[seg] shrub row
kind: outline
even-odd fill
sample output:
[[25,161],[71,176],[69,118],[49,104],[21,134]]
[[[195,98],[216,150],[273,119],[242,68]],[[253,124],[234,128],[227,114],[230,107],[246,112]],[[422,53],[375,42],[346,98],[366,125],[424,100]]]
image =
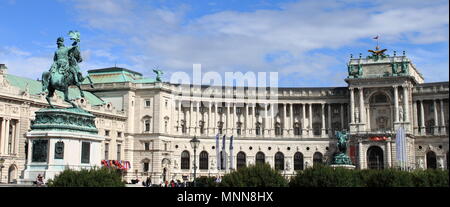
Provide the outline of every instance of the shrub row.
[[102,168],[84,169],[77,171],[69,169],[65,170],[56,176],[53,180],[49,180],[48,185],[50,187],[124,187],[125,185],[121,177],[121,173],[116,169],[106,168]]
[[327,166],[318,166],[298,172],[296,176],[292,178],[289,184],[290,187],[449,187],[449,174],[447,170],[419,170],[408,172],[395,169],[375,170],[353,170],[341,168],[334,168]]

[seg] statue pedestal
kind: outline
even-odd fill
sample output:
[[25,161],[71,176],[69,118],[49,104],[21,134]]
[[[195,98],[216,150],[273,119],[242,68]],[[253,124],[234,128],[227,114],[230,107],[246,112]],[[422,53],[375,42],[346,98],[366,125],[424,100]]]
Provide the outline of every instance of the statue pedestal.
[[356,166],[352,165],[345,165],[336,164],[332,165],[329,165],[334,168],[339,168],[352,169],[352,170],[356,168]]
[[101,144],[105,137],[98,135],[98,131],[95,125],[95,116],[84,110],[75,108],[68,109],[42,109],[36,112],[36,118],[31,127],[32,130],[26,134],[28,146],[28,154],[26,167],[22,183],[26,183],[35,181],[39,173],[43,176],[46,183],[49,179],[53,179],[56,175],[68,168],[75,170],[88,169],[95,167],[100,167],[102,153],[101,148]]

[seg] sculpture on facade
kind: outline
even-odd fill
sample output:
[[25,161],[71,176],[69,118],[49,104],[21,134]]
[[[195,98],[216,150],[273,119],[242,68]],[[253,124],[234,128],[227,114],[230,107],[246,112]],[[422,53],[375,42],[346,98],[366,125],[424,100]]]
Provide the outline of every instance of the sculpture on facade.
[[337,165],[352,165],[352,163],[350,159],[347,154],[347,146],[348,136],[346,132],[338,131],[336,131],[337,145],[338,153],[335,154],[333,160],[332,164]]
[[359,123],[360,121],[359,116],[359,112],[358,108],[355,108],[355,122]]
[[[55,90],[63,91],[64,95],[64,100],[69,103],[75,108],[79,108],[69,99],[69,87],[72,85],[76,85],[80,91],[81,98],[85,96],[79,84],[84,81],[85,77],[83,77],[78,65],[82,60],[78,44],[80,41],[80,33],[76,31],[70,31],[69,33],[70,39],[74,41],[70,47],[66,47],[64,44],[64,38],[60,36],[57,40],[57,44],[58,48],[55,52],[54,57],[54,61],[49,71],[42,74],[42,78],[43,92],[48,92],[46,98],[46,99],[52,109],[54,107],[51,103],[50,98],[53,97]],[[91,80],[88,75],[87,79],[90,81],[91,87],[93,87]]]
[[404,121],[404,114],[403,109],[400,105],[398,109],[399,113],[399,121],[402,122]]

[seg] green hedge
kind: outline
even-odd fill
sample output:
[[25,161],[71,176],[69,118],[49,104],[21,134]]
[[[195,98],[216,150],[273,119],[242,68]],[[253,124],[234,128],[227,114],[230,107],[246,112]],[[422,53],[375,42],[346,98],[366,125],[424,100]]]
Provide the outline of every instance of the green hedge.
[[117,169],[103,168],[96,168],[87,170],[85,169],[78,171],[69,169],[65,170],[56,176],[53,180],[49,180],[48,185],[50,187],[124,187],[125,185],[121,177],[121,173]]
[[218,185],[221,187],[284,187],[288,186],[287,180],[277,171],[271,168],[269,164],[265,163],[267,164],[262,164],[252,165],[248,167],[241,168],[231,173],[224,175],[220,184]]
[[449,175],[447,170],[419,170],[411,172],[408,172],[395,169],[375,170],[354,170],[339,168],[334,168],[327,166],[315,166],[315,167],[307,169],[303,171],[299,171],[297,175],[290,180],[289,186],[294,187],[449,187]]
[[217,177],[210,177],[202,176],[200,177],[195,179],[196,186],[199,187],[217,187],[216,178]]

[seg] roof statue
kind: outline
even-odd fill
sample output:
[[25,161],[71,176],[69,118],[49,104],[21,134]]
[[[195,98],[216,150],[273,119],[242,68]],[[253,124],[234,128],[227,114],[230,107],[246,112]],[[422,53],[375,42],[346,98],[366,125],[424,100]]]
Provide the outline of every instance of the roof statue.
[[156,80],[157,82],[161,82],[162,81],[161,78],[162,74],[164,74],[162,70],[157,69],[153,69],[153,72],[156,73]]
[[[47,93],[46,99],[52,109],[54,107],[49,99],[54,96],[55,90],[58,90],[64,93],[64,100],[69,103],[75,108],[79,107],[69,99],[69,86],[76,85],[80,91],[81,98],[85,96],[79,84],[84,81],[85,77],[82,74],[77,63],[81,63],[82,61],[78,44],[80,41],[80,33],[77,31],[70,31],[68,34],[73,41],[72,46],[66,47],[64,44],[64,38],[60,36],[57,40],[57,49],[55,52],[53,60],[54,61],[50,68],[48,72],[44,72],[42,75],[42,79],[43,91]],[[93,86],[92,82],[88,75],[87,78],[90,82],[92,88]]]

